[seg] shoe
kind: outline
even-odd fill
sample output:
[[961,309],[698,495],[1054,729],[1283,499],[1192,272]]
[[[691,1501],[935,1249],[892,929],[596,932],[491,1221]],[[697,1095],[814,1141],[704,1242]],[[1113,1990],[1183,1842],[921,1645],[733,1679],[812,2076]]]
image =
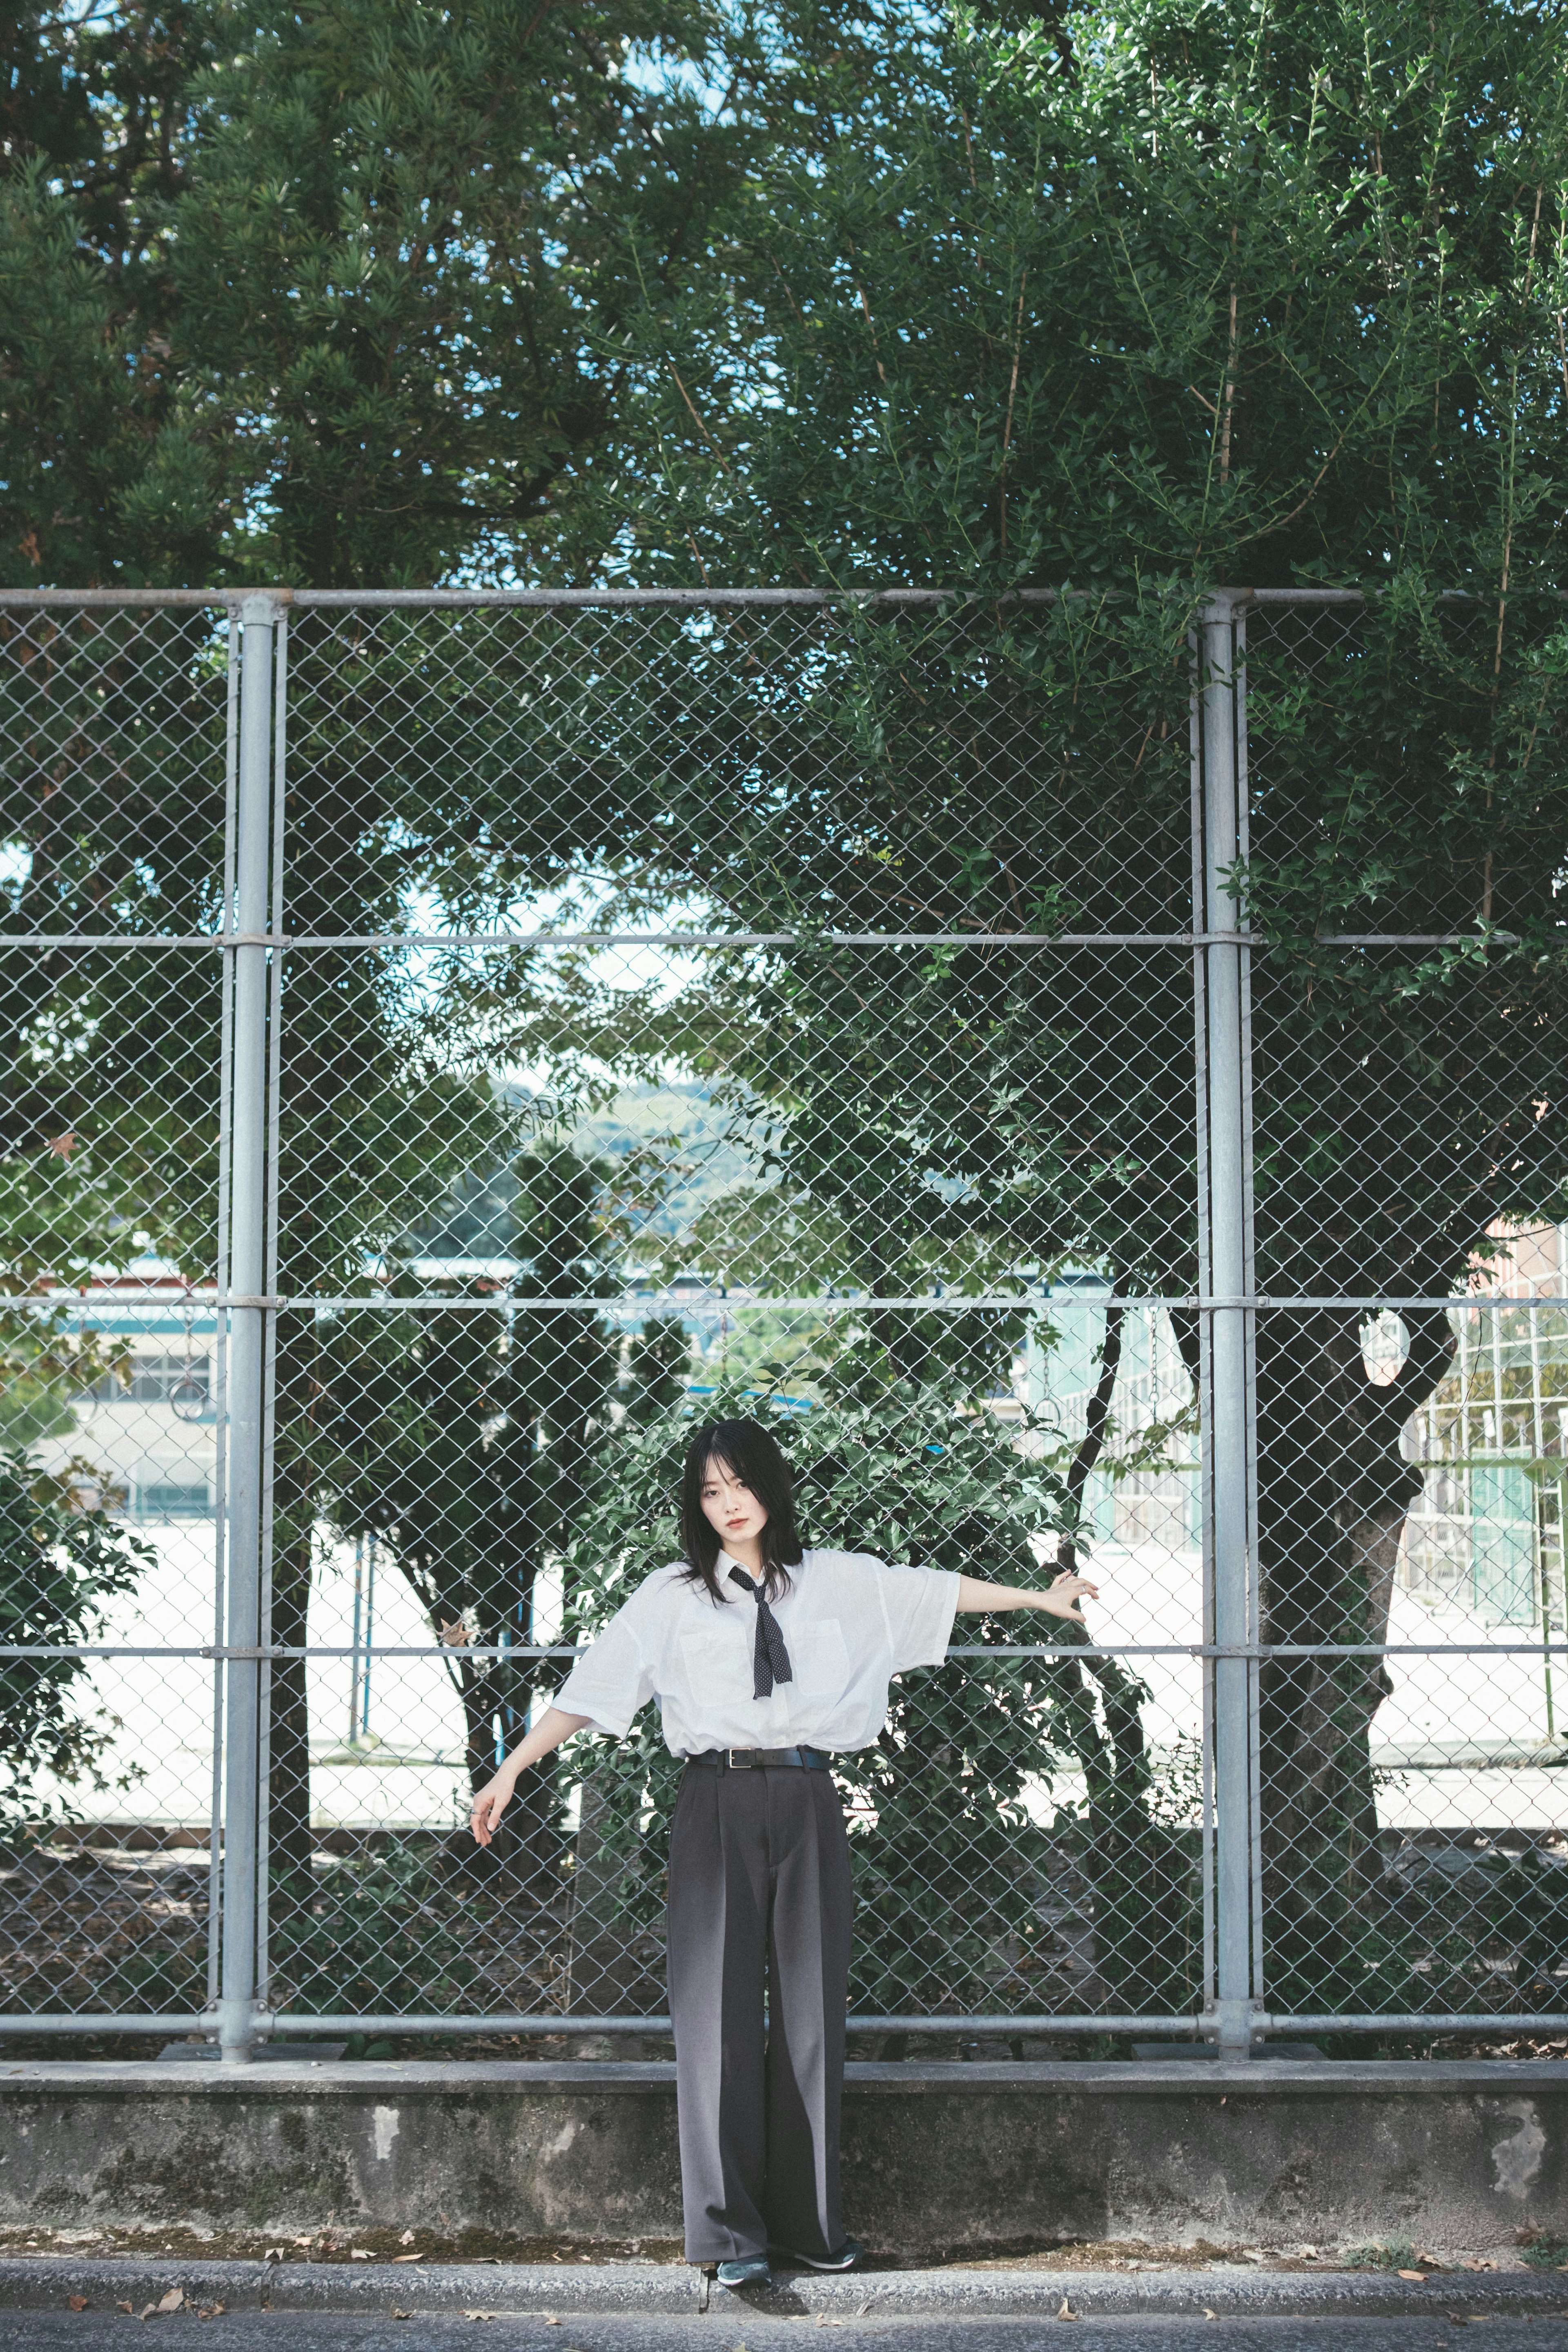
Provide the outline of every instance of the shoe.
[[771,2265],[765,2253],[721,2262],[717,2266],[717,2280],[720,2284],[733,2289],[752,2286],[771,2286],[773,2283]]
[[786,2250],[789,2261],[818,2272],[846,2272],[854,2268],[863,2257],[864,2247],[852,2238],[847,2237],[836,2253],[824,2257],[819,2257]]

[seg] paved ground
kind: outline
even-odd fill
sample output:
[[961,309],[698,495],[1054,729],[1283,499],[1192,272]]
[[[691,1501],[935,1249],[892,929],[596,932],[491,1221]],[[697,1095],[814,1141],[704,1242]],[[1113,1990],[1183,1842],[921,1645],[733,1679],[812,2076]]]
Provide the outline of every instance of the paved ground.
[[[840,2323],[842,2341],[868,2352],[1038,2352],[1080,2342],[1084,2352],[1455,2352],[1474,2343],[1490,2352],[1560,2352],[1568,2343],[1568,2318],[1494,2315],[1458,2325],[1445,2316],[1296,2319],[1227,2317],[1210,2323],[1153,2315],[1084,2321],[1065,2339],[1059,2323],[1031,2317],[945,2320],[868,2318]],[[403,2322],[369,2315],[235,2312],[214,2321],[200,2342],[241,2352],[423,2352],[425,2347],[505,2345],[539,2352],[770,2352],[818,2336],[813,2318],[768,2316],[715,2306],[702,2317],[581,2315],[551,2328],[540,2318],[512,2317],[477,2324],[457,2315],[421,2315]],[[81,2314],[0,2313],[0,2352],[53,2352],[53,2347],[97,2346],[110,2334],[107,2314],[90,2309]],[[189,2333],[184,2313],[149,2324]]]
[[244,2352],[436,2352],[449,2344],[514,2346],[521,2352],[775,2352],[826,2338],[862,2352],[1045,2352],[1079,2341],[1102,2352],[1469,2352],[1472,2329],[1493,2352],[1568,2352],[1568,2284],[1554,2273],[1446,2273],[1407,2280],[1383,2273],[1306,2274],[1241,2270],[1051,2273],[1011,2270],[870,2273],[851,2276],[781,2275],[773,2292],[731,2294],[683,2266],[621,2264],[563,2267],[191,2263],[53,2257],[0,2260],[0,2352],[97,2347],[111,2336],[141,2345],[140,2324]]

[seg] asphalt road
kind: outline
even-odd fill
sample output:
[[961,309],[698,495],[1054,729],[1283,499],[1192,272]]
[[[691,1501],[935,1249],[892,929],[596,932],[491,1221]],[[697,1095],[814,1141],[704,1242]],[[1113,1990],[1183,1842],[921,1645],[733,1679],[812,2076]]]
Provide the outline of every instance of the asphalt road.
[[[1282,2318],[1226,2317],[1209,2322],[1153,2315],[1079,2321],[1068,2335],[1068,2323],[1028,2317],[927,2320],[914,2317],[845,2321],[834,2333],[858,2352],[1063,2352],[1072,2344],[1088,2352],[1563,2352],[1568,2346],[1568,2318],[1498,2315],[1456,2323],[1446,2316]],[[146,2324],[177,2331],[182,2344],[198,2325],[204,2352],[422,2352],[425,2347],[527,2347],[527,2352],[769,2352],[818,2338],[818,2324],[810,2316],[780,2317],[716,2305],[706,2315],[585,2315],[549,2326],[540,2318],[518,2316],[475,2321],[455,2315],[422,2315],[404,2322],[372,2315],[246,2312],[199,2324],[182,2312]],[[138,2328],[125,2315],[90,2308],[83,2313],[0,2312],[0,2352],[54,2352],[54,2347],[98,2348],[112,2330]]]

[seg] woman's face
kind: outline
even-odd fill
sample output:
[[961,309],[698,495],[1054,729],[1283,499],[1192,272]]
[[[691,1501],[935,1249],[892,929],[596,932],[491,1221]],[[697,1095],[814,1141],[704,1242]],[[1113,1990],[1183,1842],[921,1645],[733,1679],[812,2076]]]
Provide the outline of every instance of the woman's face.
[[749,1543],[759,1538],[769,1516],[742,1480],[721,1459],[710,1456],[705,1470],[700,1500],[704,1515],[719,1535],[721,1545],[733,1557],[737,1542]]

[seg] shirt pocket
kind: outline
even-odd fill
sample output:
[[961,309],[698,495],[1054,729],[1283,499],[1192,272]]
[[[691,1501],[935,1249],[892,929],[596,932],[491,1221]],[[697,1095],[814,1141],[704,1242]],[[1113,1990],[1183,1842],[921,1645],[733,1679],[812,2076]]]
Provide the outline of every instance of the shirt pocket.
[[797,1678],[815,1693],[837,1697],[847,1690],[852,1670],[847,1643],[839,1619],[825,1618],[803,1622],[798,1627],[799,1658],[792,1648],[792,1663]]
[[683,1672],[690,1693],[699,1703],[728,1700],[742,1693],[749,1697],[752,1688],[751,1649],[728,1624],[717,1623],[681,1632],[679,1640]]

